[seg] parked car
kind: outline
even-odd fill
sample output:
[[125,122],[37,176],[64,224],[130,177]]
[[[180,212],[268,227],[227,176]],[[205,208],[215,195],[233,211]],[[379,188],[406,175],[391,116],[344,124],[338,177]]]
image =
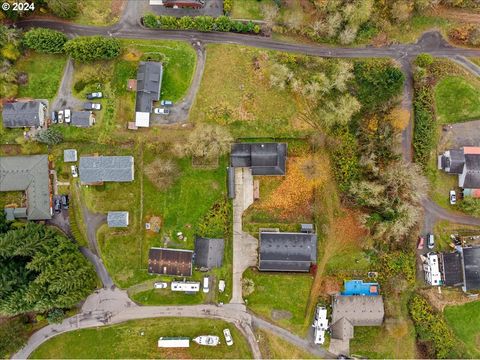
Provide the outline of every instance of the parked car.
[[455,205],[456,203],[456,194],[455,190],[451,190],[449,195],[450,203],[451,205]]
[[87,102],[85,103],[84,104],[84,110],[101,110],[102,107],[100,103],[97,103]]
[[88,100],[96,99],[101,98],[103,98],[103,93],[101,92],[94,92],[90,93],[86,93],[88,94],[86,96]]
[[154,288],[157,289],[163,289],[168,287],[168,284],[165,282],[155,282],[154,284]]
[[64,121],[64,112],[65,111],[61,110],[59,111],[58,112],[58,123],[63,123]]
[[68,209],[69,207],[69,199],[68,195],[62,195],[61,198],[62,205],[64,209]]
[[203,279],[203,291],[204,293],[208,293],[209,291],[209,277],[207,276],[206,275]]
[[65,123],[70,123],[71,119],[71,110],[69,109],[65,109],[64,115]]
[[58,121],[58,112],[54,111],[52,111],[51,114],[52,123],[57,123]]
[[165,108],[155,108],[154,111],[155,114],[168,115],[170,112],[170,110]]
[[71,165],[71,169],[72,177],[76,178],[77,176],[78,178],[78,173],[77,169],[78,170],[76,165]]
[[173,106],[173,102],[169,100],[161,100],[160,104],[162,105],[160,106]]
[[417,249],[420,250],[424,249],[424,245],[425,241],[424,237],[420,236],[419,235]]
[[60,213],[61,211],[61,203],[59,198],[56,198],[54,201],[54,210],[56,213]]
[[218,285],[219,291],[219,292],[223,293],[221,292],[224,292],[225,288],[225,282],[224,280],[220,280]]
[[233,340],[229,329],[224,329],[223,332],[225,339],[226,343],[228,346],[232,346],[233,344]]
[[429,249],[433,249],[435,245],[434,235],[432,233],[428,233],[427,236],[427,246]]

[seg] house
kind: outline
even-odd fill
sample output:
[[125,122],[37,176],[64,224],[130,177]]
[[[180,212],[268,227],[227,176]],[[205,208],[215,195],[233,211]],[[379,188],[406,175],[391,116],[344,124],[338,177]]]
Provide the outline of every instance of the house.
[[109,228],[119,228],[128,227],[129,223],[129,213],[126,211],[109,211],[107,215],[107,223]]
[[480,290],[480,246],[475,246],[471,247],[457,247],[455,252],[451,253],[439,253],[439,260],[441,276],[444,284],[448,286],[462,286],[463,291]]
[[95,117],[92,111],[72,111],[71,116],[71,120],[70,125],[78,127],[82,127],[84,128],[89,127],[95,124]]
[[331,331],[331,346],[335,346],[338,349],[343,349],[342,353],[349,354],[349,340],[354,337],[354,326],[381,326],[384,319],[384,308],[383,297],[379,295],[372,296],[356,295],[351,296],[338,294],[333,296],[332,301],[332,316],[330,329]]
[[46,106],[41,101],[35,100],[30,101],[21,101],[10,103],[4,103],[2,113],[3,121],[3,126],[6,128],[38,127],[45,126],[45,112]]
[[374,296],[379,294],[379,283],[367,283],[362,280],[344,280],[344,291],[340,294],[352,296],[355,295]]
[[78,159],[77,154],[77,150],[73,149],[65,149],[64,152],[64,162],[76,162]]
[[149,273],[154,274],[178,276],[192,276],[192,269],[193,251],[180,249],[156,248],[154,247],[149,250],[148,271]]
[[85,156],[80,157],[79,170],[80,181],[82,185],[100,185],[106,182],[130,182],[134,180],[134,158],[131,156]]
[[458,186],[464,189],[464,195],[468,196],[477,193],[475,190],[480,188],[480,147],[463,147],[459,149],[448,150],[438,157],[438,168],[441,169],[447,173],[458,175]]
[[260,241],[259,254],[259,263],[258,267],[260,271],[304,272],[309,272],[311,265],[316,263],[317,249],[317,234],[265,231],[260,231],[259,237]]
[[323,344],[325,340],[325,332],[328,328],[327,310],[325,307],[321,306],[317,306],[314,321],[312,326],[314,329],[314,343],[317,344]]
[[426,256],[422,256],[423,262],[423,267],[425,279],[426,283],[432,286],[438,286],[442,284],[441,277],[439,261],[439,258],[437,254],[431,252],[426,254]]
[[225,244],[224,239],[217,239],[197,237],[195,241],[195,265],[199,267],[211,269],[217,267],[221,267],[223,262],[223,257]]
[[205,0],[150,0],[148,5],[160,5],[171,8],[186,8],[197,9],[202,8],[205,4]]
[[442,283],[447,286],[463,286],[463,275],[462,254],[458,251],[450,253],[442,253],[438,254],[439,258],[440,271],[442,279]]
[[29,156],[20,156],[0,157],[0,192],[17,191],[25,191],[27,200],[27,208],[20,208],[7,211],[7,216],[17,218],[26,218],[29,220],[44,220],[51,219],[52,214],[48,155],[33,155]]
[[463,260],[463,271],[464,283],[462,289],[465,291],[476,290],[480,290],[480,246],[475,247],[462,248]]
[[137,74],[137,85],[135,109],[136,112],[135,117],[135,123],[137,127],[150,127],[150,115],[153,109],[153,102],[160,100],[160,95],[163,72],[163,67],[161,63],[147,61],[149,62],[140,62]]

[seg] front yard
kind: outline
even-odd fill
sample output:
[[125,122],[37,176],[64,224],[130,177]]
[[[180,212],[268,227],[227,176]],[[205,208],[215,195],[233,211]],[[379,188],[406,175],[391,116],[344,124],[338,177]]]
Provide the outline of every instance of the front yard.
[[472,358],[480,358],[480,349],[479,345],[480,337],[480,301],[476,301],[458,306],[449,306],[445,308],[444,313],[445,318],[448,324],[454,332],[457,337],[465,344],[468,354]]

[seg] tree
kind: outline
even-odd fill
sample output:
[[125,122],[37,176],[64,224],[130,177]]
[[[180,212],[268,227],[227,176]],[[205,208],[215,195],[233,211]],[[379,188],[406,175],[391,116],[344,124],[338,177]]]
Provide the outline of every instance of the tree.
[[100,36],[92,36],[90,37],[78,37],[68,41],[65,43],[64,48],[65,52],[74,59],[84,62],[88,62],[96,60],[106,60],[115,58],[121,53],[121,45],[119,40],[115,38],[108,38]]
[[145,174],[149,180],[161,190],[164,190],[168,188],[173,185],[180,175],[180,169],[176,162],[171,159],[166,159],[158,158],[145,167]]
[[44,53],[61,53],[65,50],[63,48],[65,43],[67,42],[67,38],[65,34],[61,32],[44,28],[35,28],[37,29],[32,29],[25,33],[23,40],[24,44],[31,49]]
[[71,19],[78,15],[79,10],[78,5],[78,0],[45,0],[49,9],[51,10],[54,15],[67,19]]
[[184,152],[186,155],[208,159],[213,159],[228,152],[233,139],[227,129],[223,127],[215,125],[206,124],[205,125],[198,126],[189,134],[187,142],[184,146]]
[[49,128],[40,130],[37,134],[36,136],[36,140],[42,143],[44,143],[48,145],[55,145],[60,144],[63,140],[63,136],[60,131],[56,128],[51,127]]
[[62,309],[56,308],[55,308],[48,312],[47,317],[49,324],[57,324],[62,322],[65,317],[65,313]]
[[412,5],[409,1],[403,0],[398,0],[393,3],[391,12],[392,14],[392,18],[398,23],[402,23],[407,21],[410,17],[412,13],[413,9],[413,3]]
[[6,315],[14,315],[32,311],[43,312],[56,308],[69,308],[88,296],[96,284],[95,274],[93,268],[78,250],[76,245],[55,230],[46,226],[29,222],[21,227],[11,229],[5,233],[0,235],[0,313]]

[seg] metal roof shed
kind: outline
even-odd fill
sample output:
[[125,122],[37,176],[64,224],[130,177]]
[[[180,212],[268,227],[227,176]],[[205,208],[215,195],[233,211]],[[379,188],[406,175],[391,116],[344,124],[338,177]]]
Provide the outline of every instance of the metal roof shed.
[[216,267],[221,267],[223,262],[224,248],[225,244],[224,239],[217,239],[197,237],[195,241],[195,264],[200,267],[204,267],[210,269]]
[[107,221],[108,227],[113,228],[118,228],[127,227],[129,224],[129,213],[126,211],[109,211],[107,215]]
[[78,159],[77,154],[77,150],[73,149],[65,149],[64,152],[64,162],[76,162]]

